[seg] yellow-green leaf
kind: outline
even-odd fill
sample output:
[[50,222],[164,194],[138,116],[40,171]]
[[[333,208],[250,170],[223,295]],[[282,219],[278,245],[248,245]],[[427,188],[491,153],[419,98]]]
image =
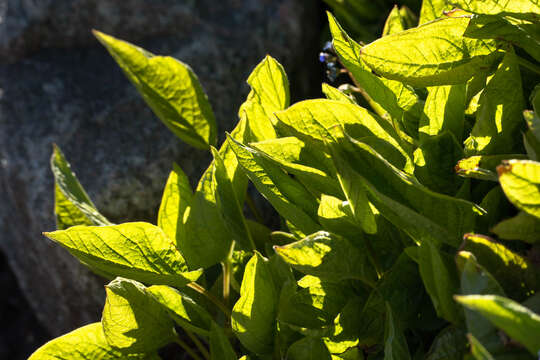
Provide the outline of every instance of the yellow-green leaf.
[[233,308],[231,319],[231,326],[234,332],[242,344],[249,350],[257,354],[268,354],[272,352],[273,346],[273,340],[275,332],[275,317],[277,310],[277,293],[271,271],[267,262],[260,254],[255,253],[246,266],[240,292],[240,297]]
[[164,284],[179,287],[196,280],[202,274],[202,270],[188,271],[185,261],[173,242],[159,227],[143,222],[134,222],[108,226],[76,226],[68,229],[45,233],[47,237],[63,246],[83,263],[106,274],[131,278],[144,283],[153,284]]
[[468,296],[456,296],[456,300],[463,305],[468,308],[478,312],[490,321],[497,327],[506,332],[510,337],[519,342],[527,348],[532,355],[537,356],[540,349],[540,320],[540,316],[527,308],[512,300],[504,297],[493,295],[470,295]]
[[470,17],[449,17],[430,22],[421,26],[381,38],[361,49],[361,59],[376,73],[384,77],[419,87],[441,85],[448,85],[464,83],[476,73],[491,65],[500,55],[496,53],[497,47],[495,40],[485,40],[465,38],[463,35],[470,21]]
[[499,181],[504,192],[510,201],[518,208],[535,217],[540,218],[540,163],[526,160],[508,160],[496,168],[499,175]]
[[104,333],[108,343],[113,347],[123,352],[130,353],[156,350],[174,340],[176,336],[174,325],[167,312],[153,297],[142,284],[132,280],[123,278],[117,278],[106,286],[107,297],[103,311],[102,321]]
[[452,9],[452,7],[447,4],[447,0],[422,0],[422,6],[420,12],[419,25],[421,25],[428,22],[444,16],[444,11]]
[[455,169],[456,173],[461,176],[474,178],[484,180],[498,181],[496,172],[496,168],[503,160],[514,159],[520,159],[527,158],[522,154],[508,154],[506,155],[477,155],[468,157],[457,162]]
[[188,178],[179,166],[175,163],[166,183],[161,202],[158,214],[158,218],[157,222],[159,227],[161,227],[167,236],[177,244],[183,242],[183,218],[185,210],[191,204],[192,190]]
[[57,145],[53,145],[53,151],[50,162],[52,171],[55,179],[55,210],[57,229],[62,230],[77,225],[109,225],[111,224],[104,216],[100,214],[71,169],[70,165]]
[[95,359],[108,360],[133,359],[160,360],[158,354],[125,354],[111,347],[108,343],[103,332],[102,324],[98,322],[86,325],[48,342],[35,351],[29,358],[29,360],[80,360]]
[[207,149],[211,145],[215,146],[217,139],[217,127],[211,106],[195,74],[189,66],[169,56],[156,56],[143,49],[126,42],[94,30],[95,35],[106,48],[160,120],[178,137],[189,144],[198,148]]

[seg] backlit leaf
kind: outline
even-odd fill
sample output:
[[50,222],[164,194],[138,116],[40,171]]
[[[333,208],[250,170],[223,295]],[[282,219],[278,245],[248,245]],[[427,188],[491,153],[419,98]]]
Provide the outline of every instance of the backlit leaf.
[[143,49],[126,42],[94,30],[94,34],[106,48],[160,120],[178,137],[189,144],[198,148],[206,149],[211,145],[216,145],[217,137],[217,127],[212,109],[196,75],[189,66],[169,56],[156,56]]
[[507,154],[505,155],[477,155],[468,157],[457,162],[455,169],[456,173],[461,176],[474,178],[484,180],[498,181],[496,171],[496,167],[500,165],[503,160],[525,158],[525,156],[521,154]]
[[504,192],[510,201],[518,208],[533,216],[540,218],[540,163],[526,160],[509,160],[504,162],[497,169],[499,176],[499,181]]
[[173,341],[176,336],[173,323],[167,312],[152,296],[142,284],[132,280],[123,278],[117,278],[106,286],[107,297],[103,311],[102,321],[104,333],[107,341],[112,347],[128,353],[148,351],[153,351]]
[[68,229],[43,234],[63,246],[82,262],[106,274],[127,277],[149,284],[164,284],[179,287],[196,280],[202,274],[202,270],[189,271],[182,256],[173,243],[159,227],[143,222],[136,222],[105,226],[76,226]]

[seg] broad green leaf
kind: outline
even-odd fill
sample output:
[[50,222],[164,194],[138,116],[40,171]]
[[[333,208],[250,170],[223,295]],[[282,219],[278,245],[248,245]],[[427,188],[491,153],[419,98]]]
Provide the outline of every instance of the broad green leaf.
[[317,338],[310,337],[306,337],[294,343],[293,343],[287,352],[287,359],[292,360],[331,360],[331,356],[327,348],[322,340]]
[[472,334],[468,334],[467,337],[469,341],[471,348],[471,352],[475,359],[478,360],[495,360],[494,358],[488,351]]
[[454,195],[464,181],[455,174],[454,167],[457,161],[463,157],[463,151],[461,146],[452,133],[446,131],[438,135],[426,138],[414,152],[414,157],[415,167],[414,174],[421,183],[432,191],[449,195]]
[[504,162],[497,169],[499,176],[499,181],[504,192],[510,201],[519,209],[537,218],[540,218],[540,163],[526,160],[509,160]]
[[465,38],[463,35],[470,21],[469,17],[449,17],[436,20],[415,28],[381,38],[361,49],[361,59],[376,73],[386,78],[400,81],[418,87],[442,85],[450,85],[464,83],[483,68],[488,67],[498,58],[496,41],[490,40],[484,40]]
[[428,22],[444,16],[444,11],[452,9],[452,7],[447,5],[447,0],[422,0],[422,6],[420,12],[419,25],[421,25]]
[[463,360],[464,355],[468,352],[468,347],[466,335],[462,329],[454,326],[449,326],[441,331],[435,338],[425,359],[426,360],[438,360],[442,359],[447,360]]
[[419,248],[418,255],[419,270],[427,291],[439,316],[455,324],[460,322],[462,318],[462,314],[459,305],[454,302],[452,296],[458,292],[459,286],[459,282],[458,275],[453,262],[451,258],[433,245],[428,242],[424,242]]
[[423,186],[414,178],[395,167],[368,145],[345,136],[339,144],[332,144],[334,158],[344,156],[350,166],[354,166],[368,192],[368,199],[372,202],[382,215],[417,241],[425,239],[435,242],[444,242],[455,247],[459,246],[463,234],[474,227],[475,217],[480,211],[474,204],[447,196],[434,193]]
[[320,200],[318,211],[318,216],[319,222],[323,227],[331,232],[347,237],[355,238],[358,233],[358,226],[355,222],[351,212],[349,203],[338,198],[323,194]]
[[501,244],[486,236],[474,234],[466,234],[464,237],[464,243],[462,249],[470,252],[474,254],[480,263],[500,284],[508,295],[516,299],[522,299],[534,292],[539,288],[540,282],[540,276],[537,265],[531,263],[524,257]]
[[472,38],[485,39],[496,39],[500,41],[504,41],[510,44],[518,46],[522,48],[538,61],[540,61],[540,27],[538,20],[534,21],[520,20],[510,17],[505,14],[505,16],[493,15],[478,15],[473,17],[465,34],[465,36]]
[[[504,57],[497,70],[488,82],[479,99],[479,106],[476,116],[476,121],[469,138],[465,140],[465,150],[468,155],[487,154],[503,154],[521,152],[521,144],[517,140],[523,124],[521,115],[524,107],[521,79],[517,57],[513,52],[509,51]],[[514,91],[507,91],[510,87]]]
[[322,91],[326,97],[327,99],[332,100],[341,101],[352,104],[356,104],[356,102],[352,97],[352,96],[346,94],[340,90],[325,83],[323,83],[322,86]]
[[210,347],[210,360],[236,360],[237,358],[236,354],[222,328],[212,322],[212,324],[209,341]]
[[57,229],[62,230],[77,225],[107,225],[111,224],[104,216],[100,214],[72,171],[70,165],[57,145],[53,145],[53,151],[50,162],[52,171],[55,179],[55,210]]
[[519,18],[524,18],[532,20],[538,20],[540,11],[540,4],[535,0],[513,0],[509,1],[493,0],[484,0],[480,1],[474,0],[445,0],[449,3],[455,6],[472,13],[494,15],[503,14]]
[[[191,206],[187,208],[184,217],[185,237],[178,245],[190,268],[209,267],[222,261],[227,255],[231,247],[233,236],[224,222],[223,217],[217,204],[216,193],[216,186],[219,190],[220,185],[215,183],[215,166],[213,161],[202,175],[192,199]],[[243,205],[247,187],[247,179],[239,167],[238,162],[229,141],[225,141],[219,152],[226,169],[228,177],[231,181],[238,200],[241,206]],[[230,136],[241,141],[246,141],[248,136],[246,118],[241,118]]]
[[153,351],[173,341],[176,337],[174,325],[167,312],[153,297],[142,284],[130,279],[117,278],[106,286],[107,295],[102,318],[103,330],[107,341],[112,347],[128,353]]
[[316,148],[302,141],[295,137],[284,137],[250,144],[250,146],[265,153],[267,159],[275,163],[288,173],[292,175],[305,186],[307,190],[317,197],[319,197],[323,194],[329,194],[341,197],[342,193],[338,183],[332,175],[332,162],[327,156]]
[[401,330],[397,325],[394,320],[392,313],[392,309],[388,303],[386,303],[386,315],[384,343],[384,360],[410,360],[411,358],[407,344],[405,336]]
[[318,230],[321,227],[314,221],[317,203],[314,197],[299,183],[288,175],[274,163],[268,159],[264,153],[260,151],[242,144],[229,137],[230,143],[235,154],[242,168],[260,193],[264,196],[283,217],[289,221],[303,233],[311,233]]
[[235,239],[241,247],[247,250],[255,250],[256,246],[253,239],[244,216],[242,207],[235,193],[231,179],[228,176],[226,166],[218,151],[212,146],[211,151],[214,158],[214,176],[213,185],[218,207],[225,223],[228,227]]
[[507,154],[505,155],[477,155],[468,157],[457,162],[455,169],[456,173],[461,176],[474,178],[484,180],[498,181],[496,172],[496,168],[503,160],[514,159],[522,159],[526,157],[521,154]]
[[105,360],[126,359],[136,359],[159,360],[159,356],[156,354],[151,355],[141,354],[125,354],[113,348],[108,344],[104,334],[102,324],[98,322],[81,327],[73,331],[48,342],[35,351],[29,358],[29,360],[76,360],[99,359]]
[[342,127],[347,133],[356,138],[363,138],[386,157],[396,166],[402,169],[411,170],[411,160],[399,144],[398,137],[393,128],[386,122],[378,118],[362,107],[352,104],[330,100],[308,100],[297,103],[286,110],[275,114],[279,121],[278,126],[307,142],[313,142],[321,145],[325,141],[332,141],[335,137],[335,127]]
[[354,279],[361,280],[372,285],[376,278],[376,274],[368,259],[366,250],[359,247],[361,243],[354,245],[346,239],[334,234],[323,231],[320,231],[299,241],[283,246],[274,246],[274,248],[281,257],[295,269],[305,274],[312,275],[328,280],[335,281],[350,279]]
[[527,308],[512,300],[504,297],[493,295],[470,295],[468,296],[456,296],[456,300],[466,307],[478,312],[490,321],[496,326],[504,331],[512,338],[526,347],[532,354],[536,356],[540,350],[540,337],[537,335],[540,334],[540,316]]
[[331,354],[332,356],[332,360],[363,360],[365,359],[362,351],[357,348],[351,348],[346,351],[342,353],[335,354]]
[[171,287],[160,285],[148,287],[146,291],[147,294],[151,294],[156,301],[166,309],[172,319],[180,326],[185,329],[199,334],[205,336],[209,335],[212,322],[212,317],[207,311],[188,296]]
[[276,133],[273,127],[272,122],[273,112],[282,110],[289,106],[289,85],[287,76],[281,64],[271,57],[266,55],[265,59],[258,64],[250,75],[247,81],[251,88],[251,92],[248,95],[247,99],[240,108],[239,113],[240,117],[244,114],[248,120],[248,125],[253,137],[257,141],[276,138]]
[[333,40],[333,46],[340,60],[347,69],[351,72],[356,84],[363,91],[362,94],[366,99],[372,108],[381,116],[386,112],[392,120],[395,127],[401,130],[405,130],[411,117],[420,117],[422,106],[421,102],[412,89],[399,82],[377,77],[362,61],[360,56],[362,49],[360,45],[347,35],[347,34],[332,15],[328,13],[328,18]]
[[464,113],[466,106],[466,84],[452,85],[428,87],[428,95],[425,103],[424,110],[419,122],[420,141],[430,136],[435,136],[445,131],[451,132],[457,140],[461,142],[464,125]]
[[156,56],[143,49],[126,42],[94,30],[94,34],[106,48],[157,116],[174,134],[187,143],[197,148],[206,149],[211,145],[216,145],[217,137],[217,127],[211,106],[195,74],[189,66],[171,57]]
[[331,354],[340,354],[352,348],[354,348],[360,344],[358,333],[359,324],[363,324],[362,317],[362,311],[366,301],[365,297],[368,293],[363,293],[359,296],[353,296],[349,298],[348,302],[334,321],[334,332],[328,336],[322,338]]
[[[487,270],[478,263],[475,257],[472,253],[465,251],[460,251],[456,257],[456,261],[461,274],[460,280],[461,284],[461,294],[465,295],[478,294],[486,294],[505,295],[504,291],[499,284]],[[500,345],[499,337],[496,333],[494,328],[491,323],[477,313],[469,309],[465,308],[465,316],[468,332],[478,339],[492,347]]]
[[196,281],[202,273],[202,270],[188,271],[184,259],[172,241],[159,227],[143,222],[136,222],[105,226],[77,226],[66,229],[43,234],[63,246],[83,263],[106,274],[127,277],[149,284],[160,284],[180,287],[190,282]]
[[240,292],[240,297],[234,306],[231,318],[231,327],[239,340],[250,351],[257,354],[268,354],[272,352],[275,329],[275,317],[277,310],[277,301],[278,295],[276,291],[269,266],[266,260],[260,254],[255,253],[246,266]]
[[492,232],[502,239],[509,240],[520,240],[532,244],[540,242],[540,219],[539,219],[524,212],[519,212],[516,216],[499,222],[496,226],[491,229]]
[[185,235],[183,232],[183,218],[186,208],[191,205],[192,191],[188,178],[179,166],[175,163],[166,183],[159,210],[157,223],[163,230],[167,236],[177,244],[181,243]]

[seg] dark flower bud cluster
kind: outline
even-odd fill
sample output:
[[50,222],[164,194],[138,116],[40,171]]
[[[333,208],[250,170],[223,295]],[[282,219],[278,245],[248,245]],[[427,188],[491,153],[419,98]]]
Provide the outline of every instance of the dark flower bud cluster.
[[319,61],[324,64],[326,64],[326,75],[330,82],[335,82],[340,72],[340,68],[337,59],[337,57],[333,48],[331,41],[327,41],[325,45],[322,50],[319,54]]

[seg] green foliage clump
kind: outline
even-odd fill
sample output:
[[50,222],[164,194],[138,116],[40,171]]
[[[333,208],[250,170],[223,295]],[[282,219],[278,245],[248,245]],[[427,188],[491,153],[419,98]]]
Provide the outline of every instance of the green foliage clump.
[[[540,8],[535,1],[424,0],[417,27],[411,12],[393,8],[381,38],[362,47],[328,14],[334,54],[353,84],[339,89],[323,83],[326,98],[289,104],[289,84],[283,67],[272,57],[266,57],[247,78],[252,90],[240,108],[238,123],[217,149],[215,120],[209,103],[192,69],[173,58],[153,55],[143,49],[101,33],[95,33],[162,122],[187,144],[210,151],[214,158],[194,190],[179,165],[174,165],[164,191],[156,225],[142,222],[111,224],[96,208],[76,178],[60,150],[55,147],[51,162],[55,180],[57,231],[44,233],[97,273],[110,279],[101,322],[87,325],[41,346],[30,359],[82,359],[159,358],[158,349],[176,342],[194,359],[377,359],[392,360],[427,359],[536,359],[540,350],[540,272],[538,258],[540,239],[540,92],[538,88],[540,52]],[[281,216],[282,227],[273,231],[254,219],[258,215],[246,190],[250,181]]]

